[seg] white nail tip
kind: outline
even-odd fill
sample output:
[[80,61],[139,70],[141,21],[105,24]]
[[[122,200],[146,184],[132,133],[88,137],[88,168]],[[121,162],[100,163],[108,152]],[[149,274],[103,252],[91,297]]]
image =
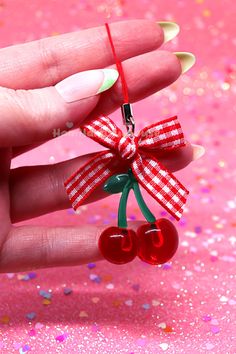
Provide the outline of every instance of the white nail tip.
[[186,52],[175,52],[174,54],[176,55],[179,60],[181,64],[182,72],[183,73],[187,72],[195,63],[196,62],[196,58],[192,53]]
[[161,22],[157,22],[158,24],[162,29],[164,33],[164,43],[165,43],[171,40],[179,34],[180,28],[176,23],[172,22],[163,21]]
[[203,146],[195,144],[192,144],[193,150],[193,160],[196,160],[202,157],[205,153],[205,148]]

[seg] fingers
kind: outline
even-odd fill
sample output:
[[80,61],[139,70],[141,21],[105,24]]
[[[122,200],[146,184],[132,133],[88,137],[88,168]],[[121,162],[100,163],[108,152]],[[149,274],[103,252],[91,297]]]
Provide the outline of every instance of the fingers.
[[9,272],[20,271],[35,268],[44,268],[56,266],[68,266],[82,264],[88,262],[96,261],[101,258],[97,245],[97,241],[102,229],[88,225],[86,226],[74,228],[70,227],[59,227],[53,228],[24,226],[26,227],[13,227],[1,249],[0,266],[0,272]]
[[118,71],[110,69],[103,70],[97,70],[87,71],[71,76],[64,80],[54,87],[32,90],[15,90],[0,88],[0,140],[1,146],[8,146],[32,144],[46,138],[53,138],[53,134],[54,130],[61,129],[66,130],[66,122],[70,121],[72,125],[84,119],[95,107],[99,99],[99,93],[110,88],[118,78]]
[[[71,75],[77,72],[106,67],[110,65],[114,62],[105,27],[106,26],[103,26],[43,39],[33,42],[1,49],[0,52],[0,86],[16,89],[26,89],[39,88],[53,85],[66,77]],[[147,20],[131,20],[110,24],[111,31],[115,47],[121,61],[158,48],[164,42],[164,32],[167,33],[166,39],[170,39],[166,26],[160,26],[156,22]]]
[[[22,220],[31,218],[58,210],[65,209],[70,207],[70,203],[64,187],[64,181],[80,167],[91,159],[94,154],[89,154],[67,161],[53,165],[23,167],[11,170],[10,181],[11,205],[11,216],[12,222],[17,222]],[[167,153],[161,157],[158,157],[159,161],[163,163],[170,171],[175,171],[185,167],[193,160],[193,147],[188,143],[185,147],[177,149],[175,152]],[[87,203],[106,197],[108,194],[102,190],[102,185],[95,193],[87,199]],[[24,196],[24,203],[22,203],[22,196]]]
[[0,243],[2,240],[1,234],[5,234],[7,233],[9,228],[10,228],[11,222],[9,213],[10,207],[10,201],[8,183],[10,173],[11,157],[11,151],[10,149],[6,149],[0,148],[0,226],[1,224],[0,233]]
[[[182,71],[182,66],[181,62],[175,54],[165,51],[158,50],[153,52],[144,54],[127,60],[123,63],[124,72],[128,87],[130,101],[133,102],[140,100],[168,86],[178,79]],[[97,116],[101,114],[108,114],[118,108],[122,104],[124,99],[122,94],[121,85],[121,80],[119,79],[113,87],[109,91],[104,93],[101,97],[101,99],[89,119]]]
[[[101,103],[95,111],[94,109],[98,102],[98,96],[91,97],[74,102],[68,103],[67,102],[76,100],[75,94],[80,94],[78,98],[87,97],[88,93],[87,88],[81,85],[80,81],[70,77],[65,80],[64,85],[60,84],[59,86],[27,91],[22,90],[18,91],[1,89],[0,94],[0,105],[0,139],[2,146],[7,146],[11,145],[15,146],[31,144],[40,140],[43,141],[52,138],[53,128],[64,130],[66,122],[71,121],[75,124],[78,124],[87,117],[89,113],[93,110],[93,114],[89,118],[102,114],[106,114],[114,110],[121,105],[123,99],[120,78],[109,93],[101,97]],[[128,60],[123,63],[131,101],[136,101],[149,95],[169,85],[177,79],[181,72],[181,65],[177,57],[173,54],[166,51],[155,51]],[[88,89],[95,94],[95,90],[93,86],[93,80],[88,80],[86,85],[92,86]],[[81,93],[81,89],[85,89],[85,97]],[[76,85],[80,87],[76,91]],[[84,73],[74,75],[83,75]]]
[[[70,266],[84,264],[104,259],[98,250],[98,240],[102,232],[108,226],[99,226],[85,225],[78,227],[59,227],[51,228],[31,226],[17,227],[13,227],[1,249],[0,260],[0,272],[15,272],[24,271],[36,268],[46,268],[60,266]],[[140,226],[140,221],[128,223],[130,227],[135,230]]]

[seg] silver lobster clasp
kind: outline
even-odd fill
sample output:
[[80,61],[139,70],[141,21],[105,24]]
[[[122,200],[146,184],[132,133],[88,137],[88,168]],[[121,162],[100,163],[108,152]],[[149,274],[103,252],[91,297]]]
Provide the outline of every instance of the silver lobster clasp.
[[127,103],[123,103],[121,107],[123,119],[123,121],[126,126],[128,133],[134,133],[135,127],[135,122],[133,116],[131,104]]

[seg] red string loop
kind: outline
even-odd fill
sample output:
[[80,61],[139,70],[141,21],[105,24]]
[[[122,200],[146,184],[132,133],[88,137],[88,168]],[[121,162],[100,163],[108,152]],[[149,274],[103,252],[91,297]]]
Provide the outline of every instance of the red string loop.
[[124,103],[129,103],[129,97],[127,84],[124,73],[122,64],[117,55],[115,49],[111,34],[110,29],[108,23],[105,23],[105,25],[107,32],[109,40],[113,54],[114,59],[121,79],[122,87],[122,91],[123,95]]

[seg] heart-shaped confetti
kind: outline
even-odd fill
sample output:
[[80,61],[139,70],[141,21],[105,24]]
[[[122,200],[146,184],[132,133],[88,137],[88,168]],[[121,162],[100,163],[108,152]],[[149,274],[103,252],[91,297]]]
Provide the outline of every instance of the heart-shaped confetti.
[[96,304],[97,303],[100,301],[100,298],[96,297],[94,297],[90,300],[92,300],[92,302]]
[[18,280],[23,280],[25,276],[26,275],[18,274],[17,277]]
[[0,322],[4,324],[8,324],[10,321],[10,317],[6,315],[5,315],[0,318]]
[[14,349],[18,350],[22,347],[22,343],[16,342],[14,342],[13,345]]
[[125,301],[125,305],[130,306],[134,305],[133,304],[133,300],[131,299]]
[[103,277],[103,281],[108,282],[110,282],[112,280],[112,276],[110,275],[104,275]]
[[48,299],[44,299],[42,302],[43,305],[47,305],[46,306],[51,304],[51,300]]
[[162,269],[164,270],[168,270],[172,268],[172,265],[169,263],[165,263],[162,265]]
[[211,350],[215,347],[214,344],[210,343],[206,343],[206,348],[207,350]]
[[132,288],[134,291],[139,291],[140,287],[140,285],[138,284],[134,284],[133,283]]
[[170,346],[166,343],[163,343],[159,344],[159,347],[164,351],[166,351],[169,347]]
[[203,321],[206,322],[211,321],[211,319],[212,319],[210,315],[204,315],[202,318]]
[[236,305],[236,301],[234,299],[230,299],[228,302],[229,305]]
[[44,324],[40,323],[41,322],[37,322],[34,327],[36,327],[34,328],[38,330],[44,327]]
[[80,311],[79,316],[80,318],[84,318],[89,316],[88,315],[86,311]]
[[22,349],[22,353],[27,353],[25,352],[30,351],[30,346],[26,344],[27,345],[25,345],[20,349]]
[[157,307],[155,306],[159,306],[161,302],[157,300],[152,300],[152,306]]
[[70,295],[72,293],[72,289],[70,288],[64,288],[64,290],[63,291],[65,295]]
[[28,275],[29,279],[35,279],[37,276],[38,275],[34,272],[29,272]]
[[110,283],[106,285],[106,288],[110,290],[114,289],[114,285],[111,283]]
[[91,328],[92,330],[92,332],[98,332],[100,330],[99,326],[98,326],[95,324],[93,324]]
[[158,324],[158,327],[162,329],[165,329],[166,327],[166,323],[164,322],[160,322],[162,323]]
[[92,269],[96,267],[96,264],[94,263],[90,263],[87,265],[88,269]]
[[34,312],[29,312],[31,313],[27,313],[26,316],[27,319],[32,320],[36,317],[36,313]]
[[122,303],[121,300],[117,299],[112,302],[112,303],[114,307],[119,307],[121,304]]
[[165,331],[163,332],[169,333],[173,332],[173,330],[171,326],[166,326],[166,328],[162,330]]
[[211,329],[211,332],[214,334],[216,334],[220,332],[220,331],[219,327],[215,326],[214,325]]
[[12,279],[15,275],[15,273],[8,273],[6,274],[8,279]]
[[142,308],[146,310],[150,309],[150,305],[146,303],[142,305]]
[[52,295],[53,294],[49,292],[44,290],[40,290],[39,293],[39,295],[46,299],[51,299]]
[[31,336],[35,336],[36,334],[36,333],[35,329],[32,329],[28,331],[28,335]]
[[90,280],[96,283],[100,283],[101,281],[101,277],[97,276],[99,275],[94,274],[90,274],[89,276]]
[[221,296],[220,299],[221,302],[226,302],[224,303],[228,302],[228,298],[225,296]]
[[95,274],[91,273],[89,276],[90,280],[92,280],[92,281],[96,279],[98,276]]

